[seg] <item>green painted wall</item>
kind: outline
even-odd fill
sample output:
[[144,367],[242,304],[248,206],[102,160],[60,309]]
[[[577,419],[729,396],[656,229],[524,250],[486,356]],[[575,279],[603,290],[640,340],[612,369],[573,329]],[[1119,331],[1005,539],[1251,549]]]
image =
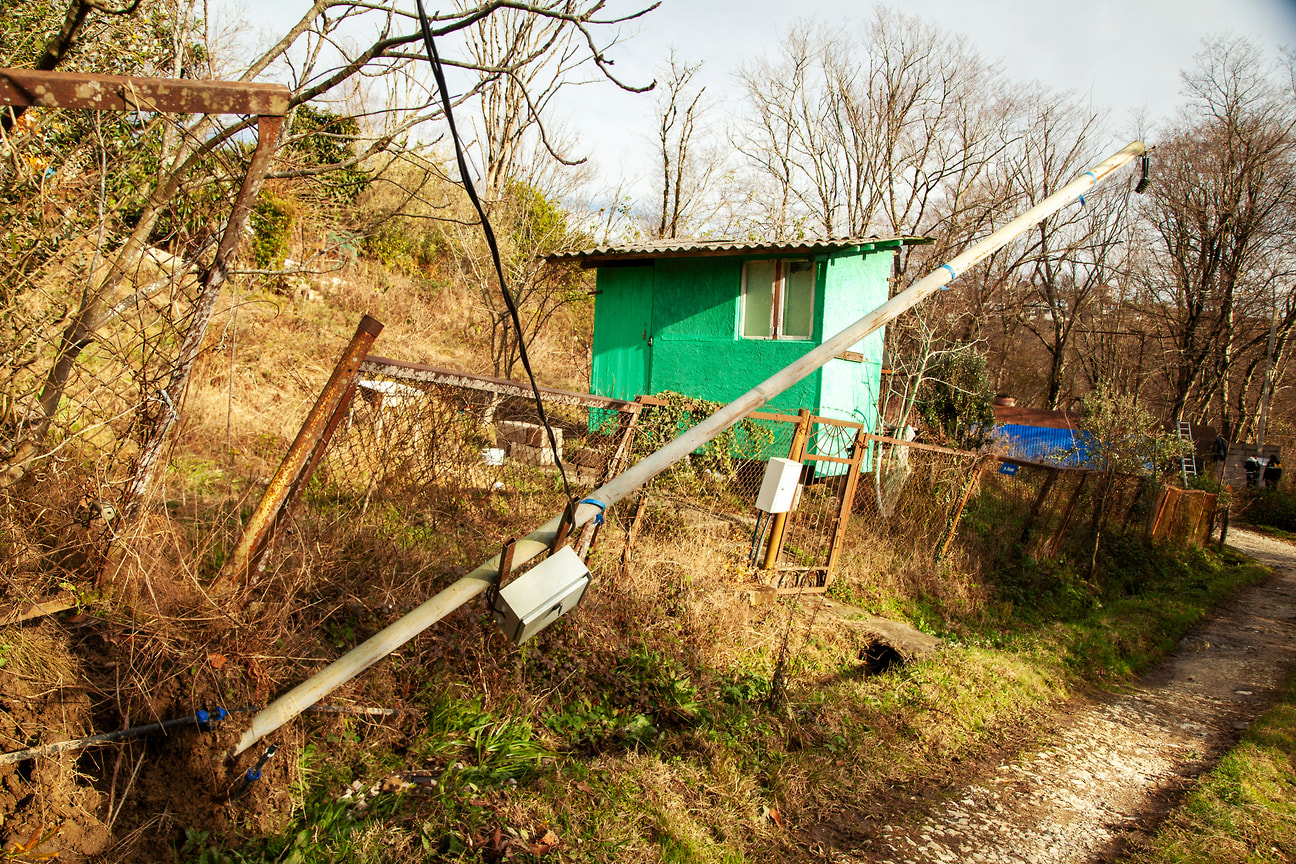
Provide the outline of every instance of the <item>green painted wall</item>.
[[591,393],[615,398],[632,399],[641,394],[654,392],[649,387],[651,359],[648,339],[652,334],[653,280],[654,269],[651,265],[639,266],[598,268],[596,282],[599,295],[596,299],[592,354]]
[[[877,430],[884,329],[880,329],[848,349],[863,354],[863,362],[835,359],[823,367],[818,415],[862,423],[870,430]],[[825,309],[821,321],[826,324],[821,340],[830,337],[886,301],[892,260],[890,251],[862,256],[838,256],[826,261]],[[836,447],[828,455],[847,456],[848,452],[836,452]],[[820,473],[837,473],[831,470]]]
[[[737,339],[743,265],[747,258],[664,259],[656,261],[653,318],[654,341],[651,392],[671,390],[715,401],[729,402],[803,354],[814,343],[799,341]],[[794,412],[803,406],[813,409],[819,404],[820,373],[816,372],[773,401],[773,408]],[[816,286],[816,307],[821,308],[823,292],[821,284]]]
[[[804,354],[813,345],[851,323],[887,299],[892,250],[864,254],[849,254],[821,257],[816,274],[814,339],[810,341],[738,339],[742,272],[745,256],[661,259],[648,266],[599,268],[596,300],[592,392],[622,398],[668,390],[727,403]],[[883,336],[880,330],[851,349],[864,354],[865,362],[834,360],[773,400],[771,409],[794,414],[801,406],[823,416],[862,422],[875,429]],[[651,345],[642,337],[645,330],[651,338]]]

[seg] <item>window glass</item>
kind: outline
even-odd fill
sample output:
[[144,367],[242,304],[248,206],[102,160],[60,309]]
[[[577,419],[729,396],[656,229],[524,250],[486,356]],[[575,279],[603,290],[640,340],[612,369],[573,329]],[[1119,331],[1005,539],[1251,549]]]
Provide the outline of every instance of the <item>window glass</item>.
[[802,261],[783,262],[784,272],[782,322],[782,337],[809,339],[812,334],[814,299],[814,267],[812,262]]
[[747,338],[768,338],[772,337],[771,326],[772,318],[775,269],[775,261],[751,261],[744,266],[744,281],[742,327],[742,337]]

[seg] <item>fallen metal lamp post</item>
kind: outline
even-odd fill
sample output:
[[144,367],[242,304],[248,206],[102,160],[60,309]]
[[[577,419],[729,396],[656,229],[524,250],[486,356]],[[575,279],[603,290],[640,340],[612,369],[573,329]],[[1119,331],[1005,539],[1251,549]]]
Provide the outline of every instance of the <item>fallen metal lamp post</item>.
[[[571,525],[564,525],[561,513],[515,543],[511,564],[515,568],[551,549],[558,532],[585,524],[656,476],[871,333],[898,317],[1025,231],[1070,203],[1146,150],[1143,142],[1133,142],[890,300],[864,316],[589,495],[604,506],[582,503],[575,507]],[[495,556],[275,701],[256,716],[230,755],[239,755],[329,693],[494,584],[499,577],[500,555]]]

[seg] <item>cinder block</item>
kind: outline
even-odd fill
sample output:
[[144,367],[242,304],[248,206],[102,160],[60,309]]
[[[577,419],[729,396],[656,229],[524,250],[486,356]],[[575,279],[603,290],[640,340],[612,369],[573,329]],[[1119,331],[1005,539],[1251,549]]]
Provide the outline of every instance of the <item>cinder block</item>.
[[[523,464],[545,466],[554,466],[554,455],[546,442],[544,446],[540,447],[515,442],[508,444],[509,456]],[[560,444],[558,454],[559,458],[563,457]]]
[[[497,446],[506,447],[513,444],[520,444],[532,447],[548,447],[548,437],[543,427],[537,424],[528,423],[519,421],[497,421],[496,426]],[[562,429],[554,428],[554,435],[560,451],[562,446]]]

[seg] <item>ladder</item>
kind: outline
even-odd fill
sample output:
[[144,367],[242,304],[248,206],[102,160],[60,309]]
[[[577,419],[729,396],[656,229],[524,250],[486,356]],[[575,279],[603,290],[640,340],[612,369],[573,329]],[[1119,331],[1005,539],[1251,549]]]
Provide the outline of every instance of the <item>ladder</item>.
[[1187,443],[1188,447],[1181,461],[1181,471],[1184,487],[1188,487],[1188,476],[1197,477],[1198,473],[1195,452],[1195,443],[1192,436],[1190,422],[1181,420],[1178,424],[1178,435],[1181,440]]

